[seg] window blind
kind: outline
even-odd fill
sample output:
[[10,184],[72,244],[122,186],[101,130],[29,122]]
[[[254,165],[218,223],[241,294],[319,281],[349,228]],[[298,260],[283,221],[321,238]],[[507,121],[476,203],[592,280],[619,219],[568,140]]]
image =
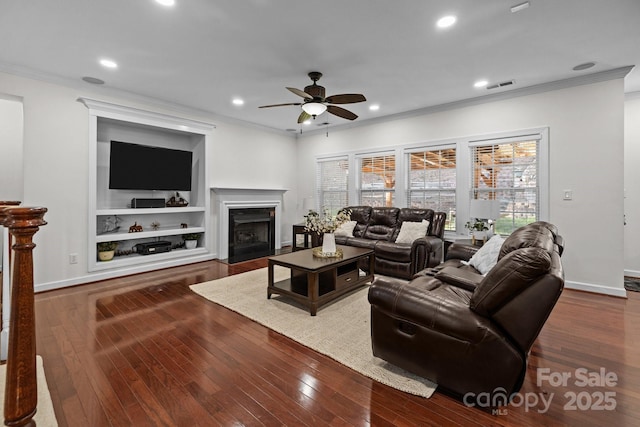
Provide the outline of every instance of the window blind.
[[450,147],[448,148],[434,148],[421,151],[414,151],[407,153],[408,173],[407,203],[410,208],[427,208],[439,212],[447,212],[447,218],[444,230],[456,231],[456,148]]
[[539,217],[539,181],[538,177],[539,139],[478,145],[471,147],[471,199],[495,200],[499,201],[500,213],[495,226],[495,232],[502,234],[508,234],[520,226],[536,221]]
[[378,154],[370,156],[367,155],[359,156],[360,177],[359,182],[359,192],[360,204],[376,207],[394,207],[396,174],[395,154],[391,153],[389,154]]
[[340,209],[348,205],[348,185],[349,163],[347,157],[339,157],[341,158],[323,159],[319,160],[317,166],[318,198],[321,211],[327,210],[334,216]]

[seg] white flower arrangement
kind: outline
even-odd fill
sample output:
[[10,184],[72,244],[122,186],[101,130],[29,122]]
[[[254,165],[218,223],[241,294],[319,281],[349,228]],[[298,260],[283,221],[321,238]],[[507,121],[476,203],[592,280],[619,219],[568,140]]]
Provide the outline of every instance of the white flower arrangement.
[[311,209],[306,217],[305,231],[309,232],[313,232],[319,235],[326,233],[332,233],[341,225],[346,222],[350,221],[350,211],[341,209],[336,216],[331,216],[329,209],[324,209],[322,216],[317,212]]

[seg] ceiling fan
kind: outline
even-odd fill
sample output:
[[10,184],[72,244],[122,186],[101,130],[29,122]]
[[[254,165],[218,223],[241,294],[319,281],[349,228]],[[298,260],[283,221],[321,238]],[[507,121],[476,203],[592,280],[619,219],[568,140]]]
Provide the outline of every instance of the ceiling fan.
[[265,108],[295,105],[301,105],[303,111],[298,118],[298,123],[302,123],[311,118],[315,119],[319,115],[327,111],[332,114],[350,120],[355,120],[358,116],[350,111],[332,104],[343,104],[356,103],[366,101],[365,95],[359,94],[341,94],[325,97],[325,87],[317,85],[317,81],[322,77],[322,73],[314,71],[307,74],[313,82],[313,84],[305,87],[304,91],[291,87],[287,87],[288,90],[297,95],[304,98],[304,102],[276,104],[260,106],[259,108]]

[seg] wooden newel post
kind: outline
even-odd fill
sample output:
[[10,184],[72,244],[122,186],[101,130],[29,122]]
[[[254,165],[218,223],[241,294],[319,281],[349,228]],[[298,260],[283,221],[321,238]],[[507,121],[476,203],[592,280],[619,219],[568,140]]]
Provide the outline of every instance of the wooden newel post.
[[41,226],[46,224],[43,218],[47,208],[12,207],[5,209],[4,226],[8,228],[13,238],[14,255],[12,272],[11,311],[4,408],[4,423],[8,426],[36,426],[32,418],[36,412],[37,404],[36,349],[33,268],[33,250],[35,246],[32,239]]

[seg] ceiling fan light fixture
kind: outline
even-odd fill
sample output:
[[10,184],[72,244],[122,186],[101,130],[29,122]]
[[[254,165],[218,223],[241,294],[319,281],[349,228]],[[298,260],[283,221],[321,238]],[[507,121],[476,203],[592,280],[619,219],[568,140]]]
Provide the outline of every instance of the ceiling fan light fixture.
[[317,116],[323,113],[327,110],[327,106],[324,104],[317,102],[309,102],[302,105],[302,109],[307,113],[315,118]]

